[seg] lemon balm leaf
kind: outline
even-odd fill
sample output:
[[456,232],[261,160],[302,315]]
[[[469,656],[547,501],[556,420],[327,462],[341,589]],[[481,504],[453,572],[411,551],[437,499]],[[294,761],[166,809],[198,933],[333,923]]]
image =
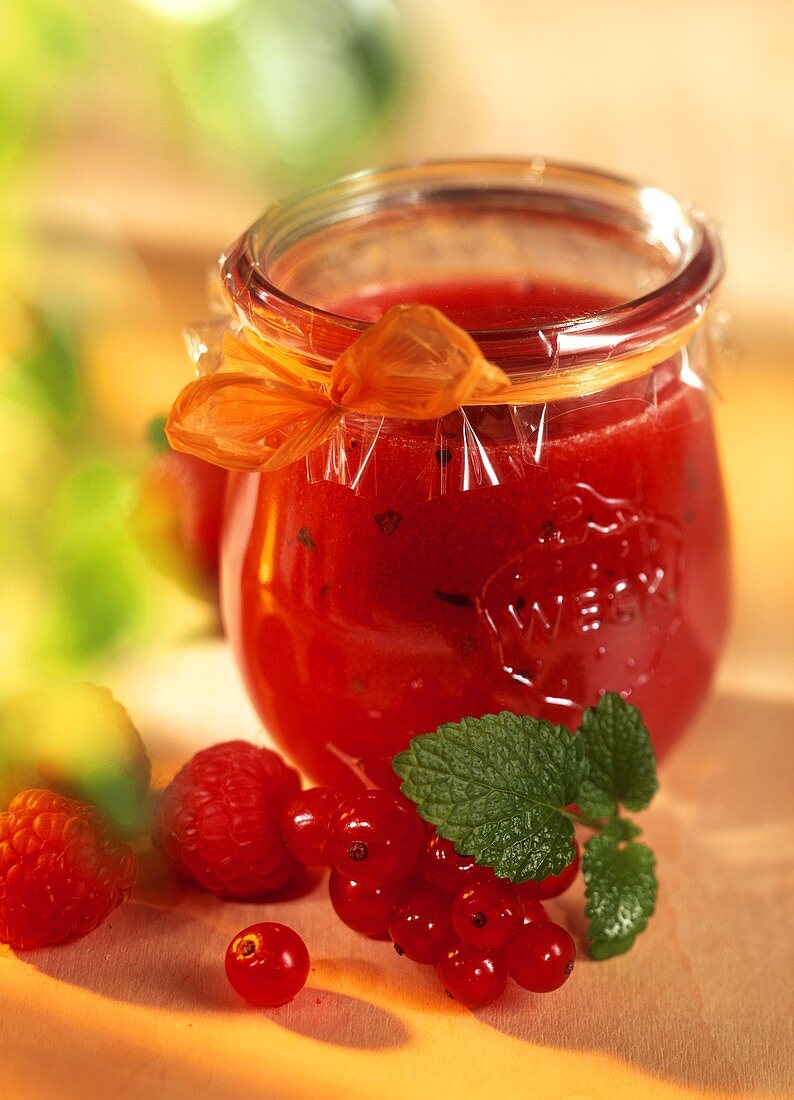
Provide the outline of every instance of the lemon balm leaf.
[[582,743],[588,764],[588,775],[579,793],[577,803],[583,813],[596,817],[608,817],[616,813],[619,803],[633,811],[645,809],[658,789],[655,756],[649,735],[639,710],[614,693],[607,693],[599,699],[598,706],[587,708],[584,712],[578,738]]
[[585,914],[589,920],[590,953],[593,958],[601,960],[626,952],[632,946],[637,935],[644,930],[655,908],[658,887],[655,872],[655,858],[653,852],[644,844],[634,841],[620,847],[614,836],[592,836],[585,844],[583,858],[583,870],[587,902]]
[[532,717],[504,712],[440,726],[436,732],[413,737],[408,749],[394,757],[393,768],[403,781],[402,790],[417,805],[420,816],[435,825],[440,835],[452,841],[458,851],[473,856],[481,865],[493,867],[498,876],[517,882],[559,874],[570,862],[574,822],[566,807],[575,799],[588,770],[581,741],[564,728]]

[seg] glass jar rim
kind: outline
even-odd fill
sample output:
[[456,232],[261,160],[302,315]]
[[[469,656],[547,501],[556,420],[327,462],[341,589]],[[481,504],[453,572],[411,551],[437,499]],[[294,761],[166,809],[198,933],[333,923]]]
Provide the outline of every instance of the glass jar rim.
[[269,340],[284,341],[320,362],[329,364],[374,322],[330,311],[290,295],[268,273],[268,253],[302,226],[323,228],[322,215],[341,210],[347,218],[379,211],[390,204],[418,205],[434,191],[465,187],[482,194],[499,185],[534,195],[554,192],[574,202],[588,200],[614,216],[631,212],[643,221],[652,240],[676,239],[682,253],[669,276],[643,295],[577,317],[509,328],[467,330],[487,358],[508,364],[512,357],[520,357],[522,369],[558,367],[589,364],[640,353],[700,320],[725,270],[720,228],[702,210],[659,188],[618,175],[570,163],[536,157],[528,160],[507,158],[432,160],[383,169],[367,169],[341,178],[332,183],[277,201],[220,257],[222,290],[235,314]]

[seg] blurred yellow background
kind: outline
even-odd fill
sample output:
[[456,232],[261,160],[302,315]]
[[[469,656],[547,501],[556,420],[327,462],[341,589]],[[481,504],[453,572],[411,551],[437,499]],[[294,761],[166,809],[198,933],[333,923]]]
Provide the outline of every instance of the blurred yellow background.
[[[189,373],[180,329],[203,313],[206,277],[215,256],[276,196],[367,165],[457,155],[545,156],[585,163],[650,180],[706,208],[725,228],[729,270],[722,301],[730,317],[718,410],[736,537],[737,593],[734,641],[722,673],[734,687],[779,694],[793,691],[794,650],[787,629],[794,607],[789,565],[794,549],[788,487],[794,479],[791,421],[794,399],[788,349],[794,341],[794,196],[794,6],[786,0],[635,5],[625,0],[558,5],[502,0],[12,0],[4,15],[0,126],[0,253],[5,369],[0,416],[14,425],[3,433],[4,581],[0,581],[9,614],[0,641],[7,658],[0,687],[53,662],[91,672],[145,644],[167,644],[207,618],[148,572],[126,540],[124,517],[135,491],[134,474],[147,462],[146,423],[164,410]],[[83,635],[73,625],[84,604],[85,579],[105,574]],[[97,514],[104,508],[104,549],[98,550]]]

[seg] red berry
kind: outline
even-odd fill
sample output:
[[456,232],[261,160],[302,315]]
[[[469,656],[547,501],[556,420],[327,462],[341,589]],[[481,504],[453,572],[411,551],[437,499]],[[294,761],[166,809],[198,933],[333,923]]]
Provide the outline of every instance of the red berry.
[[544,921],[548,920],[548,916],[544,907],[541,902],[534,899],[525,899],[522,901],[523,911],[523,923],[526,924],[536,921]]
[[496,949],[504,947],[520,925],[523,912],[521,902],[514,887],[507,881],[496,879],[472,884],[455,897],[452,907],[452,923],[455,933],[462,941],[484,949]]
[[327,866],[330,862],[329,850],[331,821],[340,804],[340,796],[326,787],[314,787],[300,793],[289,803],[282,817],[282,830],[285,843],[291,854],[300,862],[309,866]]
[[423,876],[427,881],[443,890],[456,893],[475,882],[495,878],[491,868],[479,866],[471,856],[459,855],[450,841],[434,833],[427,841],[422,858],[421,869]]
[[310,957],[304,941],[292,928],[279,923],[265,922],[252,925],[244,929],[234,937],[227,948],[225,966],[228,980],[237,993],[252,1004],[262,1007],[278,1007],[293,999],[304,988],[310,969]]
[[562,986],[573,970],[576,954],[574,942],[567,931],[552,921],[538,921],[524,925],[514,936],[507,948],[507,959],[510,976],[522,987],[536,993],[550,992]]
[[205,593],[217,585],[219,545],[227,477],[226,471],[191,455],[164,450],[153,458],[141,480],[138,498],[131,517],[132,529],[144,552],[156,568],[179,582],[190,591]]
[[572,861],[557,875],[550,875],[541,880],[529,880],[515,885],[523,901],[529,899],[544,900],[558,896],[568,889],[574,880],[578,871],[580,862],[580,850],[578,842],[574,837],[573,843],[574,853]]
[[294,874],[298,866],[281,839],[280,820],[285,807],[301,788],[297,773],[276,753],[243,741],[231,741],[200,751],[184,766],[164,792],[156,815],[153,840],[175,872],[222,897],[253,898],[284,885]]
[[332,822],[330,854],[332,863],[343,876],[363,884],[376,885],[392,885],[407,877],[418,861],[424,840],[424,832],[421,821],[415,812],[405,807],[388,792],[372,789],[354,796],[343,803]]
[[484,950],[461,942],[448,948],[437,967],[438,976],[448,995],[468,1008],[480,1008],[496,1000],[505,990],[508,978],[507,965],[501,952]]
[[74,940],[99,926],[112,911],[129,896],[136,877],[136,860],[130,848],[117,836],[109,820],[94,807],[42,790],[27,790],[12,799],[8,812],[0,815],[0,940],[17,949],[27,949]]
[[391,913],[399,898],[402,888],[400,884],[389,886],[374,886],[347,879],[336,870],[332,870],[329,881],[329,894],[334,909],[339,917],[347,926],[360,933],[369,936],[382,936],[388,932]]
[[451,928],[450,909],[448,896],[436,888],[420,883],[403,892],[391,915],[389,926],[389,934],[398,952],[415,962],[428,964],[437,963],[450,939]]

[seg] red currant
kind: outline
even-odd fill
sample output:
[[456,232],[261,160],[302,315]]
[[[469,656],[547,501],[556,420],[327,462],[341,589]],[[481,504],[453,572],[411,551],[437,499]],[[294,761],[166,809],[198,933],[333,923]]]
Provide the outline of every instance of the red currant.
[[522,987],[536,993],[550,992],[562,986],[573,970],[576,954],[574,942],[567,931],[552,921],[537,921],[524,925],[514,936],[507,948],[507,960],[510,976]]
[[437,967],[438,976],[448,995],[468,1008],[480,1008],[496,1000],[505,990],[508,977],[507,965],[501,952],[488,951],[463,943],[452,945],[447,949]]
[[541,880],[529,880],[515,885],[523,901],[528,899],[545,900],[555,897],[563,893],[571,885],[577,874],[580,862],[580,851],[578,841],[574,838],[573,842],[574,854],[572,861],[557,875],[550,875]]
[[347,879],[336,870],[332,870],[329,881],[329,894],[334,909],[341,920],[349,927],[362,934],[375,937],[388,934],[390,916],[399,898],[402,887],[400,883],[390,886],[374,886]]
[[407,877],[418,861],[424,840],[424,830],[417,814],[404,806],[388,792],[374,789],[365,791],[344,802],[332,820],[330,853],[333,866],[345,877],[367,885],[392,885]]
[[451,929],[449,897],[436,888],[420,883],[404,892],[392,913],[389,925],[389,934],[398,953],[406,956],[413,961],[428,964],[437,962],[449,941]]
[[494,878],[493,871],[489,868],[479,866],[471,856],[460,856],[450,841],[434,833],[429,839],[423,852],[421,868],[423,876],[427,881],[443,890],[456,893],[475,882]]
[[452,905],[452,923],[455,933],[462,941],[483,949],[496,949],[504,947],[521,924],[522,916],[522,904],[514,887],[507,881],[495,879],[476,883],[457,894]]
[[[526,924],[536,921],[548,921],[548,916],[544,907],[541,902],[534,899],[525,899],[522,901],[523,911],[523,923]],[[520,891],[516,888],[520,896]]]
[[305,943],[293,929],[280,923],[265,922],[252,925],[239,932],[231,941],[226,952],[225,965],[228,980],[237,993],[250,1003],[263,1007],[278,1007],[293,999],[305,985],[310,970],[310,958]]
[[289,803],[282,816],[282,831],[285,844],[295,859],[308,866],[327,866],[330,862],[329,848],[331,820],[339,807],[341,799],[336,793],[326,787],[313,787],[300,793]]

